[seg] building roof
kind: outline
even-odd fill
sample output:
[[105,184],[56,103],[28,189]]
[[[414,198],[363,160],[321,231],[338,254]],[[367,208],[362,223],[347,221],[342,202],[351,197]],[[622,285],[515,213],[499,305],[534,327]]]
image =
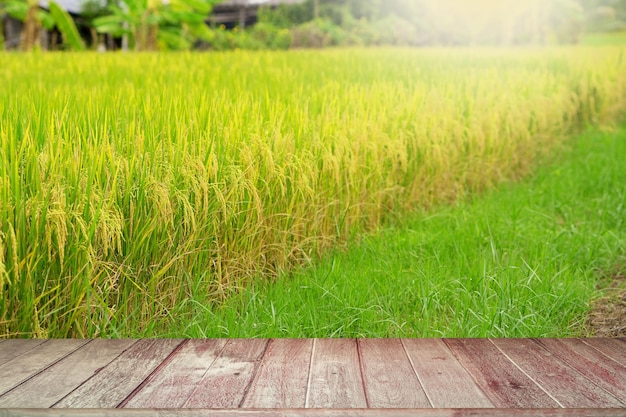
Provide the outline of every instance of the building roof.
[[[226,0],[218,3],[217,5],[222,6],[260,6],[264,5],[273,6],[281,4],[288,4],[301,3],[306,0]],[[88,0],[54,0],[65,10],[74,14],[80,14],[84,4]],[[40,0],[39,3],[42,8],[48,8],[48,0]],[[107,4],[104,0],[97,0],[104,6]]]
[[[68,12],[74,14],[80,14],[83,8],[83,4],[86,3],[86,0],[54,0],[59,6]],[[39,3],[40,6],[47,9],[49,1],[47,0],[40,0]],[[102,0],[98,0],[104,7],[106,4],[106,2]]]
[[226,0],[218,3],[219,6],[259,6],[266,5],[273,6],[281,4],[288,4],[301,3],[306,0]]

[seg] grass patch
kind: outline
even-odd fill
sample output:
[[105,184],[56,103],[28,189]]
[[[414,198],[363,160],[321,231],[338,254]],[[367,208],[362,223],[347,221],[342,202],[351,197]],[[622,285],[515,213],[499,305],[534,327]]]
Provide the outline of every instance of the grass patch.
[[626,174],[623,163],[626,158],[626,128],[611,132],[589,131],[572,141],[572,146],[557,164],[540,169],[532,180],[519,184],[510,184],[498,191],[453,206],[416,214],[412,218],[354,242],[346,252],[338,250],[312,267],[281,277],[272,283],[257,283],[222,305],[212,307],[208,300],[190,299],[175,312],[171,335],[199,337],[560,337],[587,335],[584,321],[592,299],[599,294],[596,286],[603,271],[611,270],[626,253]]
[[589,33],[584,35],[581,40],[581,45],[590,46],[626,46],[626,31],[622,31],[620,32],[598,33]]

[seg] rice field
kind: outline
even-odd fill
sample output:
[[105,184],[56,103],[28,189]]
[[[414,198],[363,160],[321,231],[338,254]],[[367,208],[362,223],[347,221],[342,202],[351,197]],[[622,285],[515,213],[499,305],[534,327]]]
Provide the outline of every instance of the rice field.
[[392,49],[164,54],[0,54],[0,270],[0,335],[6,337],[89,337],[110,335],[110,323],[131,316],[133,329],[140,331],[198,294],[218,305],[251,282],[267,280],[316,258],[360,233],[375,230],[392,218],[488,190],[531,173],[538,162],[557,157],[567,135],[589,124],[610,124],[626,110],[626,62],[623,49],[614,47],[501,50]]

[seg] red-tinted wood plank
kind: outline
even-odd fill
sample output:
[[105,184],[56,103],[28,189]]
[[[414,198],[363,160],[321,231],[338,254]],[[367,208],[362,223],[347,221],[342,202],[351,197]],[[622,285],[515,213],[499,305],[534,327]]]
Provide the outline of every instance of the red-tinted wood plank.
[[587,339],[582,339],[585,343],[593,347],[614,360],[620,364],[626,367],[626,341],[620,339],[602,338],[591,338]]
[[4,340],[2,345],[0,347],[0,366],[11,360],[21,355],[42,344],[46,340],[38,339],[12,339],[10,340]]
[[624,409],[474,409],[282,409],[278,410],[266,409],[223,409],[217,410],[195,409],[174,410],[154,409],[67,409],[61,410],[47,409],[11,409],[9,410],[0,410],[0,417],[166,417],[311,417],[465,417],[600,417],[624,417]]
[[45,369],[54,363],[82,346],[88,342],[87,340],[62,340],[48,340],[44,343],[37,346],[30,350],[25,355],[20,355],[0,366],[0,394],[3,394],[14,387]]
[[221,354],[207,371],[184,406],[186,408],[236,408],[240,406],[250,383],[254,376],[268,343],[268,339],[230,339]]
[[246,408],[303,408],[305,404],[307,387],[313,343],[313,339],[274,339],[270,342],[259,369],[242,406]]
[[496,339],[491,341],[518,366],[557,401],[562,406],[566,408],[608,408],[619,407],[624,405],[614,397],[584,377],[578,372],[561,361],[532,339]]
[[21,407],[44,408],[50,407],[79,386],[100,369],[112,361],[135,342],[131,340],[107,340],[100,339],[91,341],[87,344],[35,376],[0,397],[0,407]]
[[559,408],[558,403],[551,398],[508,359],[498,349],[492,342],[486,339],[446,339],[446,343],[460,362],[471,375],[479,387],[497,408]]
[[120,355],[116,359],[71,393],[56,404],[54,408],[115,408],[123,401],[159,366],[163,363],[174,350],[181,344],[182,340],[178,339],[141,339]]
[[626,401],[626,367],[619,364],[584,342],[579,339],[541,339],[537,341],[548,349],[552,354],[558,357],[593,382],[618,398]]
[[433,407],[438,408],[491,408],[493,405],[469,374],[452,353],[446,344],[441,339],[403,339],[403,344],[426,393]]
[[369,408],[431,408],[431,405],[423,390],[401,342],[399,339],[358,339],[358,344],[361,357],[361,364],[366,396]]
[[152,375],[147,383],[126,402],[122,406],[128,408],[180,408],[190,397],[199,382],[220,354],[227,342],[225,339],[204,339],[200,340],[190,340],[183,346],[168,360],[167,364]]
[[311,408],[367,408],[356,342],[354,339],[315,339],[306,407]]

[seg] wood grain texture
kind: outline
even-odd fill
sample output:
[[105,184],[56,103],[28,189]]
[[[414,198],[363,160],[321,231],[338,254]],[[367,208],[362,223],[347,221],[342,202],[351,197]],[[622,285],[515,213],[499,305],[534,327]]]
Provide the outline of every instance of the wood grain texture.
[[352,339],[315,339],[306,408],[367,408],[367,404],[362,379],[356,340]]
[[195,409],[178,409],[174,410],[154,409],[22,409],[0,409],[0,417],[253,417],[382,417],[624,417],[624,410],[618,409],[472,409],[278,409],[221,409],[217,410]]
[[[626,416],[626,367],[623,362],[626,351],[626,341],[619,339],[400,339],[237,339],[179,340],[162,339],[158,340],[58,340],[18,342],[3,339],[0,349],[9,360],[0,366],[0,383],[9,386],[0,396],[0,413],[32,413],[40,410],[11,409],[2,407],[46,406],[60,398],[53,407],[83,407],[78,410],[50,410],[41,415],[151,415],[283,416],[292,415],[312,416],[391,415],[492,416],[499,415]],[[140,407],[125,411],[112,409],[119,406]],[[588,407],[619,407],[575,409],[582,404]],[[11,345],[10,353],[2,349]],[[175,407],[194,407],[183,410]]]
[[3,340],[3,343],[0,347],[0,366],[21,355],[26,353],[37,346],[38,346],[45,342],[45,340],[39,339],[13,339],[9,340]]
[[198,383],[194,391],[183,407],[188,408],[236,408],[240,406],[247,392],[248,387],[254,376],[268,344],[268,339],[230,339],[220,355]]
[[177,347],[181,344],[182,340],[178,339],[141,339],[133,345],[82,385],[53,406],[57,408],[115,408],[131,394],[156,368],[162,364]]
[[0,395],[4,393],[37,374],[88,342],[87,340],[48,340],[27,351],[27,354],[20,355],[0,366]]
[[132,340],[107,340],[97,339],[88,343],[43,371],[0,397],[0,407],[22,407],[45,408],[50,407],[67,395],[111,362],[136,341]]
[[626,399],[626,367],[619,364],[591,346],[578,339],[540,339],[538,342],[561,360],[576,370],[597,385],[613,395],[617,398],[622,398],[622,404]]
[[432,407],[413,369],[400,339],[358,339],[358,343],[361,359],[361,364],[366,397],[370,408],[428,408]]
[[148,382],[125,403],[122,407],[131,408],[180,408],[190,397],[197,385],[220,354],[227,343],[226,339],[203,339],[201,340],[189,340],[170,359],[166,365],[153,374]]
[[584,343],[585,343],[593,347],[623,366],[626,366],[626,341],[619,339],[597,339],[592,338],[588,339],[583,339]]
[[402,341],[414,368],[433,407],[438,408],[490,408],[494,406],[487,397],[478,387],[468,372],[459,362],[444,342],[439,339],[406,339]]
[[258,372],[243,403],[242,407],[247,408],[305,408],[306,395],[313,343],[313,339],[274,339],[270,342]]
[[498,339],[492,341],[503,353],[528,375],[564,408],[610,408],[619,407],[624,405],[614,397],[596,385],[556,357],[549,351],[533,340],[529,339]]
[[521,371],[507,358],[498,349],[489,339],[447,339],[446,343],[460,362],[467,370],[480,388],[497,408],[559,408],[558,403],[551,398],[525,374]]

